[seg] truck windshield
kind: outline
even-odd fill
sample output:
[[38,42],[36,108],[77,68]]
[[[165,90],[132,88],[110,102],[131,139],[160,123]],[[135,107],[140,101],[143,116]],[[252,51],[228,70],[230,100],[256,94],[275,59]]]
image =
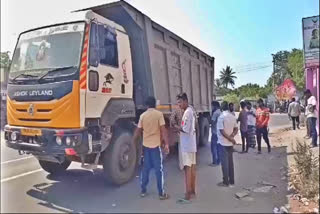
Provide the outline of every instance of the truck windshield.
[[[64,75],[73,74],[77,69],[79,65],[84,29],[85,24],[80,22],[79,23],[67,24],[51,27],[49,27],[23,33],[20,37],[14,53],[10,70],[9,79],[14,80],[23,80],[40,77],[47,72],[54,69],[58,69],[61,72],[52,72],[51,76]],[[62,69],[67,68],[69,69]]]

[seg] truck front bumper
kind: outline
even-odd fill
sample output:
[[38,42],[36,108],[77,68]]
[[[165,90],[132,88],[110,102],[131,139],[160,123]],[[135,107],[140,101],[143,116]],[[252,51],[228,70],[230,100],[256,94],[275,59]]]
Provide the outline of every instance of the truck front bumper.
[[6,125],[4,129],[5,135],[5,139],[6,145],[10,148],[20,151],[22,151],[37,155],[63,155],[66,153],[66,149],[72,149],[78,154],[86,154],[90,151],[89,147],[89,143],[88,132],[86,128],[78,129],[54,129],[44,128],[22,127]]

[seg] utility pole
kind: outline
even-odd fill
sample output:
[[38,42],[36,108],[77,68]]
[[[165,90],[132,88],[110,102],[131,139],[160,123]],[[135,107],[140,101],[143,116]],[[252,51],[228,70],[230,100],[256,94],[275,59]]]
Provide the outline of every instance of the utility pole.
[[[275,84],[274,76],[275,70],[275,57],[276,56],[272,55],[273,58],[272,63],[273,61],[273,66],[272,81],[272,91],[274,94]],[[273,109],[274,107],[273,111],[274,113],[276,109],[275,102],[273,104]]]

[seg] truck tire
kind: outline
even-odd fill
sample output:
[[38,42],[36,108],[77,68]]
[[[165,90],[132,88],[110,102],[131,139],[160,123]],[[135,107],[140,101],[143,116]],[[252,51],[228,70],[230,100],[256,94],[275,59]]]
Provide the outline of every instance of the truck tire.
[[51,162],[47,161],[39,160],[39,163],[42,168],[43,169],[47,172],[51,174],[60,174],[64,173],[69,166],[70,166],[71,162],[71,161],[66,159],[63,163],[60,164],[60,163]]
[[199,135],[200,139],[199,146],[203,146],[207,144],[208,144],[209,133],[210,129],[210,125],[208,119],[205,117],[201,117],[200,120],[199,128],[200,136]]
[[132,142],[132,136],[129,132],[123,131],[122,134],[120,130],[120,134],[116,135],[113,140],[111,144],[103,154],[103,166],[105,177],[108,183],[116,185],[121,185],[131,180],[134,175],[137,165],[137,150],[136,146]]

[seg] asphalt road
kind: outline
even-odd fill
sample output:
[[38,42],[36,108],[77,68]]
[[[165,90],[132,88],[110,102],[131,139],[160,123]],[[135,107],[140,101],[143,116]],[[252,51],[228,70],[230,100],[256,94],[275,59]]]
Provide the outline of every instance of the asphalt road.
[[[93,172],[81,169],[79,163],[72,163],[64,176],[51,176],[40,168],[36,159],[31,156],[21,156],[15,151],[5,147],[2,137],[1,139],[1,212],[43,212],[73,212],[77,213],[100,212],[199,212],[271,212],[275,206],[279,207],[287,203],[287,181],[283,180],[280,168],[287,165],[286,151],[285,147],[273,149],[272,154],[267,154],[264,147],[262,155],[256,155],[256,151],[252,150],[247,154],[234,153],[235,171],[236,184],[234,188],[227,188],[219,187],[215,184],[221,181],[221,167],[208,167],[211,158],[209,145],[199,149],[197,157],[197,187],[198,197],[190,205],[177,205],[175,200],[184,194],[184,180],[183,174],[178,168],[177,155],[171,154],[165,162],[166,182],[167,192],[171,195],[171,199],[167,201],[158,201],[154,174],[150,176],[149,196],[143,199],[139,197],[139,180],[138,171],[136,177],[129,183],[120,187],[108,186],[104,181],[101,168]],[[266,193],[252,192],[249,198],[241,200],[236,199],[234,195],[245,188],[253,187],[260,181],[267,181],[277,186]],[[271,118],[270,130],[288,125],[289,121],[286,115],[273,114]],[[236,146],[236,150],[240,150],[240,146]]]

